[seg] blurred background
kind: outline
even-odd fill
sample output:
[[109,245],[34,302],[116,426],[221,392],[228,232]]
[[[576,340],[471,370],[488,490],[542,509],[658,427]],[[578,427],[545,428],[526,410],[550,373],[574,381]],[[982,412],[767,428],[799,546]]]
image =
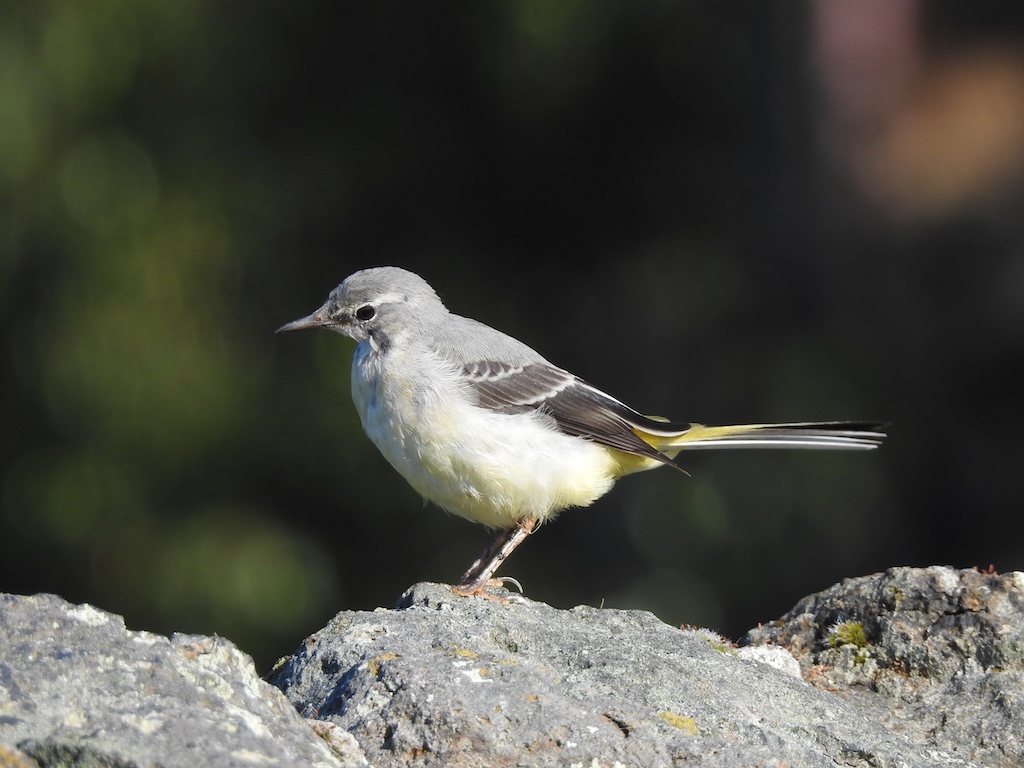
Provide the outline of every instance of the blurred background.
[[1016,474],[1024,463],[1024,6],[1015,2],[654,0],[403,4],[197,0],[3,0],[0,4],[0,310],[3,351],[0,447],[0,592],[51,592],[125,615],[130,628],[222,634],[267,668],[339,610],[390,606],[414,581],[454,581],[490,540],[490,532],[424,505],[364,438],[348,393],[352,342],[327,332],[274,336],[273,329],[314,309],[354,269],[390,263],[422,273],[452,309],[513,333],[556,362],[646,412],[705,423],[874,418],[892,422],[891,439],[878,453],[704,452],[680,458],[692,478],[664,470],[628,478],[590,509],[569,511],[530,539],[501,571],[521,579],[529,596],[562,607],[585,604],[654,610],[664,621],[712,627],[734,638],[838,580],[898,565],[1024,568],[1023,519]]

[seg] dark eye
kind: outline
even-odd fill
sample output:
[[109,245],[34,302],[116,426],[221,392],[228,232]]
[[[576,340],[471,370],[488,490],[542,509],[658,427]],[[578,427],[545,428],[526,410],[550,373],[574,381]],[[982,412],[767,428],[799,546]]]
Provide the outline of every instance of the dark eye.
[[355,313],[356,318],[361,321],[367,321],[373,318],[376,313],[376,309],[371,305],[367,304],[358,307]]

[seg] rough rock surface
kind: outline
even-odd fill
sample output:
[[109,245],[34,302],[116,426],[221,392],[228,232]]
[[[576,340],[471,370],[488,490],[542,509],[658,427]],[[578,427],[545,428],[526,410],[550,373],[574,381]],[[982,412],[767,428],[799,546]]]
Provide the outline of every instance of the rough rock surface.
[[361,764],[355,752],[343,760],[296,713],[279,691],[260,679],[250,658],[224,639],[196,636],[165,636],[127,630],[121,618],[86,605],[73,605],[51,594],[28,597],[0,594],[0,766],[75,766],[95,768],[230,766],[304,766],[323,768]]
[[491,600],[457,598],[443,585],[420,584],[411,589],[395,611],[344,612],[311,638],[270,676],[301,712],[334,722],[352,734],[375,766],[674,766],[971,766],[970,761],[894,732],[868,707],[815,686],[765,660],[779,662],[780,648],[735,649],[709,632],[671,628],[649,613],[579,607],[567,612],[522,599],[507,605]]
[[416,584],[393,610],[341,613],[273,671],[269,679],[289,697],[257,678],[250,659],[223,639],[127,631],[119,617],[50,596],[0,596],[0,768],[67,766],[399,766],[642,766],[858,766],[994,768],[1024,764],[1024,574],[993,575],[947,568],[899,569],[848,581],[803,600],[784,618],[750,632],[740,649],[707,631],[671,628],[646,612],[578,608],[566,611],[500,592],[509,602],[457,597],[444,585]]
[[851,579],[802,600],[782,618],[749,633],[745,642],[783,646],[796,656],[805,678],[853,703],[872,720],[916,743],[930,745],[938,751],[992,768],[1024,765],[1024,573],[993,574],[939,567],[921,569],[897,568],[867,577]]

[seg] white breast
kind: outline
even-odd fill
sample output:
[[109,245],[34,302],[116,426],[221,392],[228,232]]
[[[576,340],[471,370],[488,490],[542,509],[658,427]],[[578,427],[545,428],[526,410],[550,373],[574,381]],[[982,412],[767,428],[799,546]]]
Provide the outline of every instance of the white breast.
[[368,340],[358,345],[353,362],[352,392],[365,431],[387,460],[423,497],[460,516],[493,527],[506,527],[525,515],[544,520],[568,506],[587,506],[611,488],[617,463],[604,447],[558,431],[549,418],[537,413],[505,415],[475,406],[459,381],[458,371],[449,363],[415,346],[399,354],[393,347],[384,355],[377,354]]

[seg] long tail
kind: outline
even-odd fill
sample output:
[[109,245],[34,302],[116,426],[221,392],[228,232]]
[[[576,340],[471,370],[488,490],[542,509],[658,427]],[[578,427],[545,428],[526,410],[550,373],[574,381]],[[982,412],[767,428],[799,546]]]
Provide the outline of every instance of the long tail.
[[811,422],[722,426],[710,426],[691,424],[685,429],[667,429],[678,425],[665,424],[666,430],[658,429],[658,421],[649,421],[641,427],[636,424],[634,428],[639,437],[669,458],[674,458],[681,450],[753,448],[820,449],[845,450],[869,450],[877,448],[886,437],[887,424],[872,422]]

